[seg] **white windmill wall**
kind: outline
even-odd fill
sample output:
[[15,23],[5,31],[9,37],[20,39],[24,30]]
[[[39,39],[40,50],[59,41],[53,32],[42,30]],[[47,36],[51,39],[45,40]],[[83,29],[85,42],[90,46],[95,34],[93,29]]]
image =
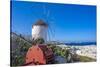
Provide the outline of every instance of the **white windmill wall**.
[[44,26],[38,25],[34,25],[32,28],[32,39],[34,39],[43,38],[46,42],[47,40],[47,28]]

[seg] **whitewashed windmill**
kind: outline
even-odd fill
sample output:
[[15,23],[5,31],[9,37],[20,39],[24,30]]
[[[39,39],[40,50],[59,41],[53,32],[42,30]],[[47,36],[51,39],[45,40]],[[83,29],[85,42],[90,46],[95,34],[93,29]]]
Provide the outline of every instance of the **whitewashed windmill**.
[[37,22],[36,23],[32,25],[32,39],[35,40],[39,38],[43,38],[46,43],[47,40],[47,38],[48,36],[50,41],[50,31],[52,35],[52,31],[53,30],[49,29],[50,25],[49,19],[50,11],[48,9],[46,13],[46,8],[44,4],[43,9],[43,14],[42,15],[45,19],[45,21],[41,19],[37,20]]
[[47,34],[48,24],[43,21],[44,20],[39,19],[36,23],[32,25],[32,39],[35,40],[39,38],[41,38],[45,40],[43,41],[47,41]]

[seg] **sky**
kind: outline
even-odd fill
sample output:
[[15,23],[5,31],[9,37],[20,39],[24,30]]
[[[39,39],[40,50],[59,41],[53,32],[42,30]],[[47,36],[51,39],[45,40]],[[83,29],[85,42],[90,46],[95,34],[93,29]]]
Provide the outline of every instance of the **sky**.
[[48,40],[61,41],[68,41],[66,42],[72,41],[76,41],[74,42],[79,41],[77,42],[82,41],[96,41],[96,6],[88,5],[84,5],[66,4],[50,3],[37,2],[33,2],[17,1],[12,1],[11,10],[11,28],[13,32],[15,32],[25,35],[31,35],[32,25],[33,24],[39,19],[41,19],[45,21],[45,22],[49,24],[48,31]]

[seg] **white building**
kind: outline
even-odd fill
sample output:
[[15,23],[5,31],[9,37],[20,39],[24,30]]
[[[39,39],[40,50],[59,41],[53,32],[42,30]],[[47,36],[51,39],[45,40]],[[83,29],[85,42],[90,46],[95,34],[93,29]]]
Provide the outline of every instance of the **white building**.
[[39,20],[34,24],[32,26],[32,39],[37,40],[35,39],[42,38],[43,38],[45,42],[46,40],[47,42],[47,30],[48,26],[44,21],[40,19],[41,20]]
[[96,59],[96,53],[97,55],[96,51],[97,53],[96,49],[97,51],[96,46],[97,45],[89,45],[85,46],[78,46],[79,50],[76,51],[77,54],[82,56],[86,56]]

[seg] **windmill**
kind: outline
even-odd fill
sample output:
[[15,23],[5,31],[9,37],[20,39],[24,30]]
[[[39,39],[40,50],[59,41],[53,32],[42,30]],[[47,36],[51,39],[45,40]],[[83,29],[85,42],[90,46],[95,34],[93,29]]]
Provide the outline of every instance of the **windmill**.
[[[43,5],[43,11],[41,15],[44,19],[45,20],[41,19],[38,19],[35,24],[32,25],[32,39],[35,40],[39,38],[43,38],[45,42],[50,41],[51,40],[51,36],[53,36],[54,39],[54,33],[52,32],[54,32],[51,26],[51,21],[49,20],[52,20],[50,16],[50,10],[47,9],[45,5]],[[37,17],[37,16],[36,15],[36,17]]]
[[36,23],[32,25],[32,39],[34,40],[39,39],[39,38],[44,40],[45,41],[46,41],[47,35],[47,31],[48,25],[41,19],[39,19]]

